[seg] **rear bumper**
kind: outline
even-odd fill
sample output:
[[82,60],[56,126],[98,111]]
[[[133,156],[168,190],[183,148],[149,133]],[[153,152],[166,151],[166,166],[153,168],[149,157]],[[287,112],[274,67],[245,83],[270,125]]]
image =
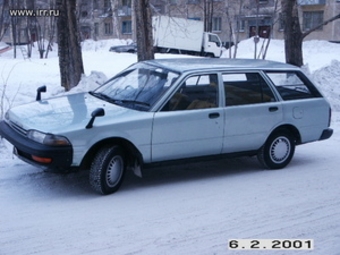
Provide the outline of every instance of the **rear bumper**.
[[[28,163],[37,166],[45,168],[57,170],[61,171],[65,171],[71,166],[72,160],[73,150],[71,145],[67,146],[50,146],[41,144],[34,141],[20,134],[10,127],[5,121],[0,121],[0,135],[11,143],[14,147],[14,152],[19,158]],[[51,163],[42,163],[37,161],[33,159],[33,156],[41,158],[46,158],[51,159]]]
[[331,137],[333,133],[333,129],[329,128],[328,128],[324,130],[323,131],[319,139],[319,140],[323,140],[327,139]]

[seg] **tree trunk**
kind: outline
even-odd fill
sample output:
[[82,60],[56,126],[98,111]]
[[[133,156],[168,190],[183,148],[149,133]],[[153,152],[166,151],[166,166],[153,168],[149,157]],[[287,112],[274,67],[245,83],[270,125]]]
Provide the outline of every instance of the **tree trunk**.
[[78,29],[76,17],[76,0],[57,0],[57,7],[60,11],[60,15],[57,22],[58,36],[59,52],[59,63],[61,78],[61,84],[67,91],[76,86],[79,82],[84,71]]
[[303,35],[300,26],[298,14],[297,4],[297,0],[281,0],[282,8],[282,14],[284,21],[285,25],[284,36],[285,54],[286,62],[287,63],[297,66],[302,66],[303,64],[302,44],[303,40]]
[[117,0],[111,0],[112,17],[113,33],[113,38],[117,38],[120,39],[119,27],[117,15],[117,11],[119,7],[118,2]]
[[152,17],[150,5],[148,0],[134,0],[135,13],[136,17],[136,33],[137,45],[138,45],[137,49],[137,53],[138,61],[154,59],[153,39],[152,28]]

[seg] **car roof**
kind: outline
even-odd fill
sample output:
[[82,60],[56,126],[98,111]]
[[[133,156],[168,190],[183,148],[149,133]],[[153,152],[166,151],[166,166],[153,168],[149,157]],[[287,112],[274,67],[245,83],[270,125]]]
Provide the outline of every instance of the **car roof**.
[[153,65],[160,66],[179,72],[187,72],[201,70],[225,70],[229,69],[232,70],[236,69],[241,70],[248,69],[263,70],[275,70],[279,69],[284,70],[290,69],[299,70],[299,68],[295,66],[284,63],[274,61],[254,59],[239,59],[217,58],[176,58],[172,59],[159,59],[144,61],[147,63]]

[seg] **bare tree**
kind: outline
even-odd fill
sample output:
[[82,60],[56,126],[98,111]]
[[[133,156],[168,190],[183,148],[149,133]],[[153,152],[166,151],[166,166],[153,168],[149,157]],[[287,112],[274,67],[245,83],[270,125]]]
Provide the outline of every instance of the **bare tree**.
[[59,52],[59,63],[61,78],[61,84],[67,91],[74,87],[80,82],[81,76],[84,72],[79,35],[76,16],[76,0],[56,0],[56,6],[61,11],[57,21]]
[[119,32],[119,27],[118,23],[117,12],[119,8],[119,1],[117,0],[111,0],[112,17],[113,33],[113,37],[115,38],[119,38],[120,33]]
[[9,0],[3,0],[3,4],[0,8],[0,41],[1,41],[3,37],[9,28],[9,18],[10,20],[9,13]]
[[329,19],[323,22],[311,29],[305,32],[302,32],[300,25],[298,13],[298,9],[297,0],[281,0],[282,10],[282,16],[285,26],[284,31],[285,53],[286,62],[293,65],[299,66],[303,66],[303,56],[302,49],[303,39],[308,35],[318,29],[337,19],[340,19],[340,13]]
[[[56,29],[57,17],[53,15],[49,17],[48,18],[48,43],[47,48],[45,54],[45,58],[48,58],[48,55],[49,51],[52,51],[52,47],[54,39]],[[49,3],[51,9],[56,9],[56,5],[55,0],[50,0]]]
[[151,8],[149,0],[134,0],[135,13],[136,21],[136,34],[138,47],[137,48],[137,53],[138,61],[154,59],[153,39],[152,28],[152,17]]
[[[261,51],[258,58],[260,58],[261,53],[262,55],[262,59],[265,59],[266,57],[267,52],[271,41],[272,35],[272,33],[271,32],[269,36],[266,41],[265,39],[262,46],[263,51],[262,49]],[[278,4],[279,0],[275,0],[274,3],[274,8],[272,14],[272,21],[270,29],[270,31],[273,31],[274,28],[274,24],[278,21],[277,16],[278,8]]]
[[[231,57],[236,58],[237,54],[239,35],[241,20],[242,12],[244,5],[244,0],[239,0],[241,1],[226,1],[226,13],[227,21],[229,28],[229,55],[230,59]],[[234,43],[234,51],[232,55],[232,52],[232,43]],[[236,22],[233,21],[236,20]]]
[[212,22],[213,22],[214,9],[213,0],[205,0],[203,1],[203,5],[204,23],[204,31],[208,32],[212,32],[213,26]]
[[[13,57],[16,58],[17,56],[17,51],[18,35],[20,31],[18,28],[19,28],[20,19],[16,16],[12,16],[10,19],[11,36],[12,40],[13,50]],[[14,0],[10,0],[9,5],[11,9],[17,9],[19,8],[19,4],[18,1]]]

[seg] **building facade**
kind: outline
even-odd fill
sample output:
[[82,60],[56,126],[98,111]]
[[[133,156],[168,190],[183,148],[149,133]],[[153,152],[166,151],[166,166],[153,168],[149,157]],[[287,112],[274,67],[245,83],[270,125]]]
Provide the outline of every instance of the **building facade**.
[[[206,31],[218,34],[222,41],[227,45],[231,42],[240,41],[255,35],[266,38],[283,39],[284,24],[281,19],[281,0],[150,0],[152,5],[153,15],[164,15],[199,20],[203,22]],[[97,40],[114,38],[129,39],[135,40],[133,5],[133,0],[77,0],[79,25],[79,28],[82,40],[89,39]],[[299,14],[302,31],[307,31],[318,24],[331,18],[340,13],[340,0],[298,0],[299,8]],[[307,40],[314,39],[326,40],[336,42],[340,42],[340,18],[326,25],[315,31],[306,37]],[[34,7],[48,9],[49,0],[35,0],[37,5]],[[2,41],[7,42],[11,41],[9,29],[3,30]],[[5,19],[2,23],[3,28],[10,21]],[[0,14],[3,8],[3,0],[0,0]],[[25,31],[25,27],[21,27],[20,30]],[[40,22],[44,24],[47,22]]]
[[[235,37],[239,41],[257,35],[266,38],[283,39],[284,24],[281,19],[281,11],[280,0],[243,0],[239,1],[223,0],[151,0],[152,8],[154,15],[164,15],[200,20],[204,23],[206,31],[212,32],[218,34],[223,42],[236,41]],[[93,4],[92,13],[87,12],[88,17],[84,14],[80,20],[82,34],[82,38],[104,39],[109,38],[116,37],[124,39],[135,39],[132,0],[117,0],[115,6],[112,8],[110,0],[93,0]],[[307,31],[322,22],[340,13],[340,0],[298,0],[300,21],[302,31]],[[337,42],[340,42],[340,18],[324,26],[308,35],[306,39],[319,39]],[[84,2],[85,9],[89,7],[91,1],[78,0]]]

